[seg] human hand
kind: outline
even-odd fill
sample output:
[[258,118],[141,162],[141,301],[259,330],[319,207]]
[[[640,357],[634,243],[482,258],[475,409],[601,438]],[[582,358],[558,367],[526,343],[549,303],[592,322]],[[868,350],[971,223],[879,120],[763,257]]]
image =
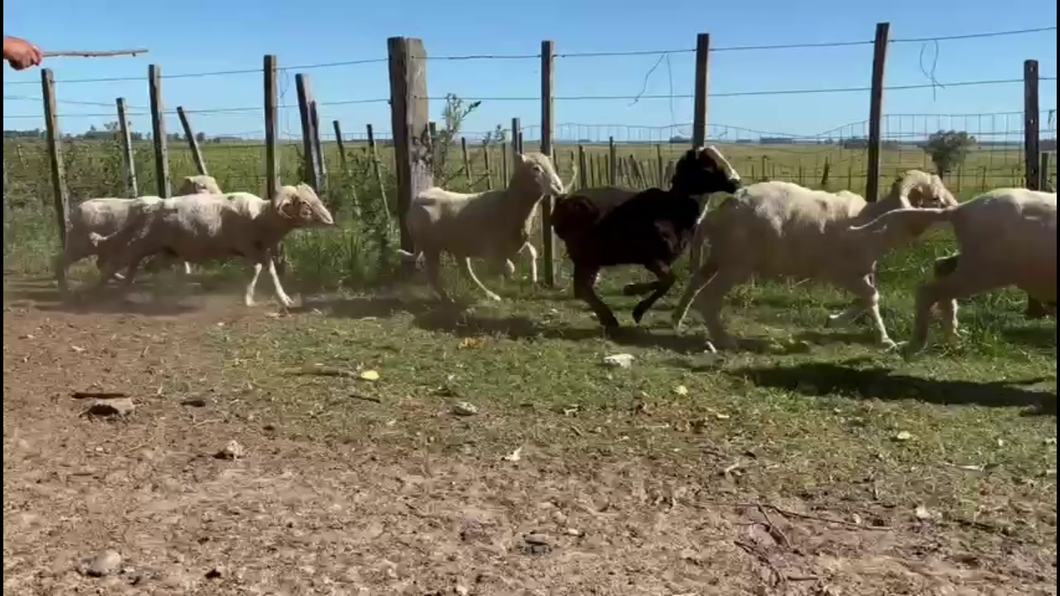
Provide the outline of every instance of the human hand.
[[43,54],[39,47],[25,40],[14,37],[5,36],[3,46],[3,56],[15,70],[21,70],[41,64],[43,58]]

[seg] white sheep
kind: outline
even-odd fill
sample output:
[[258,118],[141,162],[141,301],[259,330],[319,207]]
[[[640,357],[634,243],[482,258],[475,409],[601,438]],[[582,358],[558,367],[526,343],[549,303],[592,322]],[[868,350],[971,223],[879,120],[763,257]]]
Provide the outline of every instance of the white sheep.
[[708,242],[711,251],[704,264],[696,267],[672,318],[674,327],[679,328],[689,306],[702,289],[704,294],[697,301],[715,346],[730,350],[737,345],[722,326],[719,316],[724,296],[733,288],[753,276],[765,279],[785,278],[810,279],[831,283],[856,295],[855,305],[829,317],[829,324],[848,323],[866,310],[871,314],[878,342],[887,346],[895,345],[888,335],[878,308],[879,296],[873,280],[876,261],[890,249],[912,241],[925,229],[903,228],[902,233],[883,236],[850,232],[850,225],[870,221],[882,213],[905,207],[955,206],[956,201],[938,177],[918,170],[907,170],[894,182],[887,197],[871,204],[852,192],[833,193],[809,189],[787,182],[762,182],[743,188],[704,216],[697,229],[693,247]]
[[1008,286],[1018,287],[1034,298],[1055,305],[1057,285],[1057,253],[1056,194],[1019,188],[1004,188],[990,191],[960,205],[929,209],[901,209],[889,212],[863,225],[851,229],[854,233],[884,236],[907,234],[930,227],[934,223],[947,221],[952,224],[960,254],[938,260],[935,279],[921,285],[917,292],[914,336],[905,346],[906,355],[911,355],[922,349],[927,341],[929,317],[932,307],[938,304],[943,318],[943,326],[949,336],[959,335],[957,320],[957,299]]
[[[159,203],[162,199],[151,194],[135,198],[96,198],[85,200],[70,210],[68,226],[64,250],[52,259],[60,290],[66,293],[67,287],[66,275],[70,265],[87,257],[96,255],[96,250],[90,240],[90,234],[95,233],[104,236],[112,234],[123,227],[133,210]],[[182,181],[178,195],[186,195],[203,193],[222,194],[216,180],[210,176],[186,176]],[[190,273],[190,264],[183,263],[184,273]],[[97,259],[97,268],[102,269],[102,264]],[[115,274],[120,279],[122,274]]]
[[470,258],[482,257],[503,268],[507,276],[515,270],[511,259],[524,249],[530,254],[532,282],[537,283],[537,251],[529,241],[534,211],[540,200],[547,195],[563,195],[565,187],[548,157],[540,152],[517,154],[516,165],[506,188],[469,194],[453,192],[437,187],[428,188],[415,196],[406,215],[406,221],[416,252],[397,251],[402,258],[423,261],[431,285],[442,300],[449,300],[441,283],[440,266],[441,253],[447,252],[456,258],[462,272],[492,300],[500,301],[500,296],[486,288],[472,270]]
[[239,255],[253,262],[254,273],[243,298],[247,306],[253,306],[255,287],[263,266],[267,266],[278,299],[285,307],[293,304],[281,286],[271,256],[284,236],[294,228],[335,225],[331,214],[310,186],[300,183],[296,186],[282,186],[270,202],[250,193],[240,192],[224,194],[197,194],[166,199],[137,211],[134,217],[119,231],[105,238],[95,233],[89,234],[104,262],[100,285],[122,266],[128,265],[126,283],[130,283],[140,260],[150,255],[165,254],[196,263]]

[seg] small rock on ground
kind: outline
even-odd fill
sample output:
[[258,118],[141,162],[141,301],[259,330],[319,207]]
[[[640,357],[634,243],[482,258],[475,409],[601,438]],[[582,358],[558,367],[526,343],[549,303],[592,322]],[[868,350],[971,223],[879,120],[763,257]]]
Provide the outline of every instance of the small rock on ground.
[[477,407],[467,402],[462,401],[455,404],[452,409],[454,414],[462,416],[471,416],[478,413]]
[[234,440],[230,440],[225,446],[225,447],[215,454],[215,457],[219,459],[226,459],[233,460],[242,458],[245,454],[243,446]]
[[84,571],[85,574],[92,577],[103,577],[116,572],[119,568],[122,561],[122,556],[117,552],[110,549],[99,554],[89,561]]

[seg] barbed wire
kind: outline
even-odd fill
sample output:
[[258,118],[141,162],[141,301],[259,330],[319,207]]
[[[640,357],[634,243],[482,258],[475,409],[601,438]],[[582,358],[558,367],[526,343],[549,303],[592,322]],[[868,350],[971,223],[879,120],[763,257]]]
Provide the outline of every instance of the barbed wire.
[[[1021,35],[1057,31],[1057,26],[1053,26],[938,36],[934,37],[898,38],[890,40],[891,44],[935,42]],[[874,44],[872,39],[851,41],[821,42],[711,47],[710,52],[759,51],[857,46]],[[569,52],[557,53],[554,57],[563,59],[576,58],[621,57],[694,53],[696,48],[584,52]],[[511,60],[540,59],[541,53],[527,54],[480,54],[427,56],[424,60],[431,61]],[[279,71],[316,69],[382,63],[389,62],[387,57],[364,59],[279,67]],[[262,68],[170,74],[162,74],[161,79],[174,79],[251,74],[261,74]],[[56,83],[71,84],[141,81],[147,77],[135,76],[111,77],[57,80]],[[3,81],[4,86],[14,85],[40,84],[39,80]]]

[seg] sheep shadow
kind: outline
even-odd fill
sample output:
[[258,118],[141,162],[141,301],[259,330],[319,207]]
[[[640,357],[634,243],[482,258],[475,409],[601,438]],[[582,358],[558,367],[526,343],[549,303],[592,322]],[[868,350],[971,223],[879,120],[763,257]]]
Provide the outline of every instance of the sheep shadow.
[[12,304],[24,304],[42,312],[60,312],[72,314],[129,314],[149,316],[177,316],[193,312],[197,307],[181,303],[184,293],[175,295],[150,282],[139,283],[131,289],[113,285],[102,288],[90,288],[74,290],[64,296],[50,279],[48,283],[36,283],[32,282],[10,283],[5,290],[5,300]]
[[1051,379],[1043,377],[1013,381],[980,382],[956,380],[939,380],[892,373],[893,368],[880,366],[860,368],[851,365],[868,357],[849,360],[844,363],[809,362],[788,366],[741,367],[725,371],[728,375],[750,381],[759,386],[781,389],[810,396],[821,396],[831,394],[853,395],[863,399],[877,399],[892,401],[912,399],[940,405],[980,405],[990,407],[1005,407],[1028,408],[1030,414],[1056,416],[1056,393],[1025,388]]
[[525,316],[516,315],[506,316],[485,316],[467,311],[462,312],[434,310],[415,316],[414,323],[417,327],[426,331],[446,333],[459,337],[471,337],[485,335],[498,336],[517,341],[561,340],[566,341],[606,340],[619,346],[653,349],[661,349],[682,354],[696,354],[703,353],[706,343],[702,336],[676,334],[667,329],[636,326],[624,326],[610,330],[598,326],[586,327],[576,327],[535,320]]
[[369,318],[391,318],[405,312],[416,316],[438,310],[449,312],[462,312],[468,309],[473,303],[461,301],[445,303],[432,298],[404,297],[393,295],[378,295],[374,296],[340,297],[336,298],[306,298],[300,306],[292,308],[290,312],[300,312],[318,309],[335,318],[360,319]]
[[844,344],[854,344],[872,347],[879,346],[871,332],[867,329],[862,330],[856,329],[836,329],[814,330],[797,331],[791,337],[796,341],[801,341],[820,346]]
[[1014,344],[1020,344],[1044,350],[1055,350],[1057,338],[1057,330],[1055,326],[1037,325],[1026,325],[1024,326],[1005,327],[1001,332],[1001,336],[1006,342]]

